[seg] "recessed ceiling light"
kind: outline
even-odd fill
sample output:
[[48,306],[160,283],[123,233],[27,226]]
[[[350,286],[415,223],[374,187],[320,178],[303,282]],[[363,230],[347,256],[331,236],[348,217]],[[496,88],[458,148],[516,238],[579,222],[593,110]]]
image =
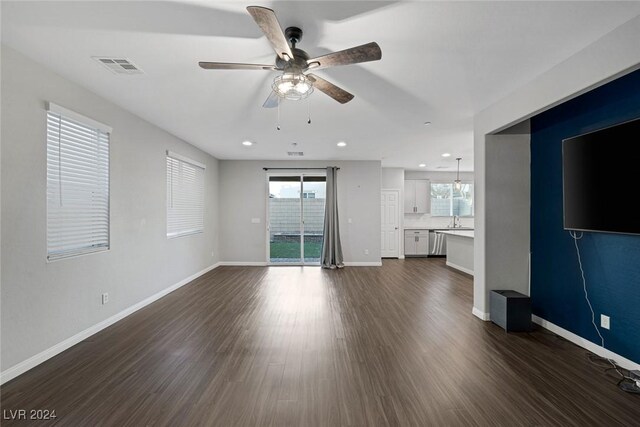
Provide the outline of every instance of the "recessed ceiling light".
[[255,144],[251,141],[246,140],[242,142],[242,146],[243,145],[248,147],[253,145]]
[[452,155],[449,153],[444,153],[440,156],[447,158],[445,157],[449,157]]
[[431,125],[431,122],[430,121],[426,121],[425,120],[424,125],[427,126]]
[[421,168],[427,167],[426,166],[426,164],[422,163],[417,166]]
[[344,147],[348,144],[346,142],[342,141],[341,141],[337,143],[337,146],[340,147]]

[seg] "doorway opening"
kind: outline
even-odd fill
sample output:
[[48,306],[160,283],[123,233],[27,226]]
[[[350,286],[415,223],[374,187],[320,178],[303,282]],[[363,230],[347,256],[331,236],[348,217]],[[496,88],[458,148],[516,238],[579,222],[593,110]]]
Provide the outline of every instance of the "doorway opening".
[[285,174],[268,174],[267,210],[268,214],[267,237],[267,258],[270,265],[320,265],[321,254],[324,230],[324,218],[326,187],[326,173],[301,173]]

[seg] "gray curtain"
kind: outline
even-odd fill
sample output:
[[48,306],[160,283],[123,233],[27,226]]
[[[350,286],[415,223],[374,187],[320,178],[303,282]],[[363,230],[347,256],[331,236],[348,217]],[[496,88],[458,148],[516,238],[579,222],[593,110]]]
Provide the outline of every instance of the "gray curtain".
[[342,249],[340,239],[338,216],[337,189],[337,167],[327,167],[326,178],[326,198],[325,205],[324,228],[323,242],[321,260],[322,267],[332,269],[344,267]]

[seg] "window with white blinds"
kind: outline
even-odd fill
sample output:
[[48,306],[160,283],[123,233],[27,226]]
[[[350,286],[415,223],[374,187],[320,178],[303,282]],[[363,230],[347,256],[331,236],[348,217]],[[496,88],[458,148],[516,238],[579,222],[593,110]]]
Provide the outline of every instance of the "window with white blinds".
[[109,249],[109,150],[110,128],[50,102],[47,113],[47,258],[51,260]]
[[204,175],[205,167],[197,162],[168,151],[166,159],[167,175],[167,237],[170,238],[203,232],[204,228]]

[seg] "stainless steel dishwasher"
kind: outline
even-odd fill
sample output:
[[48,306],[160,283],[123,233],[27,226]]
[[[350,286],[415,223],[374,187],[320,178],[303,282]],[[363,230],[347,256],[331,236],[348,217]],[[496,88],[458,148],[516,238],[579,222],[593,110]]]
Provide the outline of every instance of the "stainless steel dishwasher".
[[438,231],[440,230],[429,230],[429,256],[446,256],[446,235]]

